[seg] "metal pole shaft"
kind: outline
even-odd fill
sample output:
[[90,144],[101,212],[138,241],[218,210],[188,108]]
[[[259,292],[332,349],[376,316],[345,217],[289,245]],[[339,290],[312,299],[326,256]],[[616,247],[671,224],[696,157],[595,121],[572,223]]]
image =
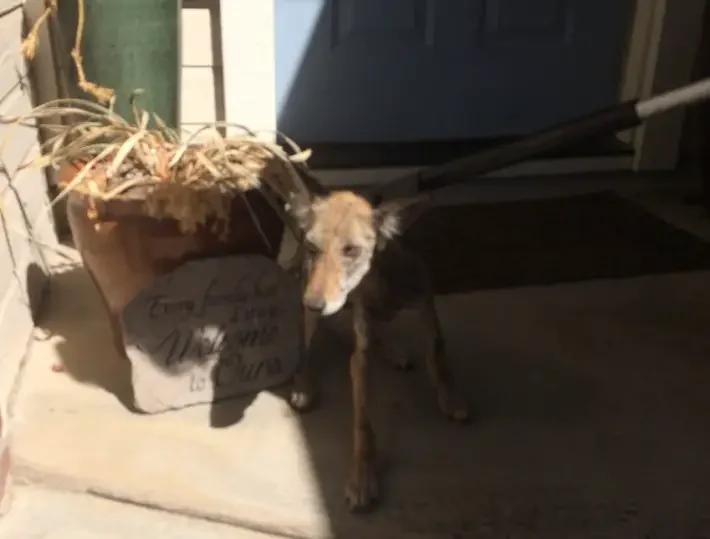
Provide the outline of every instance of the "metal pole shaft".
[[651,116],[659,114],[678,107],[691,105],[698,102],[710,99],[710,77],[684,87],[670,91],[637,103],[636,106],[636,111],[640,119],[644,120]]

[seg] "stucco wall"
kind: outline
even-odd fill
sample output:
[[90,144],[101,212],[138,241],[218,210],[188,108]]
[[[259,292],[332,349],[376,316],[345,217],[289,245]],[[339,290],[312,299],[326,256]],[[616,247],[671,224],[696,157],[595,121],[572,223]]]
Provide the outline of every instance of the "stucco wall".
[[[56,241],[52,217],[47,211],[47,185],[45,172],[35,170],[17,170],[20,165],[38,154],[39,150],[37,129],[31,126],[20,127],[0,122],[0,472],[5,471],[7,440],[7,406],[12,386],[30,340],[34,316],[40,308],[48,283],[44,249],[31,241],[31,236],[44,245],[51,245]],[[33,107],[33,100],[27,66],[20,53],[20,43],[23,31],[24,2],[20,0],[0,0],[0,118],[25,114]],[[0,477],[0,496],[2,492],[3,477]]]

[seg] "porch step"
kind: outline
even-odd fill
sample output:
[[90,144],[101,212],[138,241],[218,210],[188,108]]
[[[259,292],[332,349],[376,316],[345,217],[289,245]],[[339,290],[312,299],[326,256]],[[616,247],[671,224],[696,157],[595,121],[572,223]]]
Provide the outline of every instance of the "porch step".
[[267,539],[272,536],[224,525],[103,499],[89,495],[25,486],[14,488],[11,510],[0,521],[0,539],[147,539]]

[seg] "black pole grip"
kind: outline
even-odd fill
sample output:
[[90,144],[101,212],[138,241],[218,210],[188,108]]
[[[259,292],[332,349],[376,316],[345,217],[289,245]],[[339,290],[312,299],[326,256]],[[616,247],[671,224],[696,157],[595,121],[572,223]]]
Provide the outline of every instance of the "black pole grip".
[[416,179],[419,191],[430,191],[465,182],[476,176],[504,168],[538,155],[583,141],[592,136],[618,132],[638,126],[641,122],[636,110],[636,99],[546,129],[518,140],[440,165],[434,166],[406,176],[394,179],[374,189],[379,193],[400,183],[408,183]]
[[[418,189],[423,190],[438,189],[468,180],[473,176],[492,172],[541,154],[583,141],[592,136],[616,132],[638,126],[642,122],[636,111],[636,99],[544,130],[516,141],[474,154],[440,166],[432,167],[421,172],[418,176]],[[456,177],[456,172],[466,173]]]

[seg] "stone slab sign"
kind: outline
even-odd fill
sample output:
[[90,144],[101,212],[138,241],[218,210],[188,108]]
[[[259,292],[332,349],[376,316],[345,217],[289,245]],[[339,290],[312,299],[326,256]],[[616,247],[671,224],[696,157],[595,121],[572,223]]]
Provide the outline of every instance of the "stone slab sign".
[[136,407],[145,413],[154,413],[256,392],[281,384],[293,376],[301,356],[303,346],[300,289],[295,278],[269,259],[256,254],[189,261],[142,291],[127,305],[122,314],[126,352],[133,368],[133,384]]

